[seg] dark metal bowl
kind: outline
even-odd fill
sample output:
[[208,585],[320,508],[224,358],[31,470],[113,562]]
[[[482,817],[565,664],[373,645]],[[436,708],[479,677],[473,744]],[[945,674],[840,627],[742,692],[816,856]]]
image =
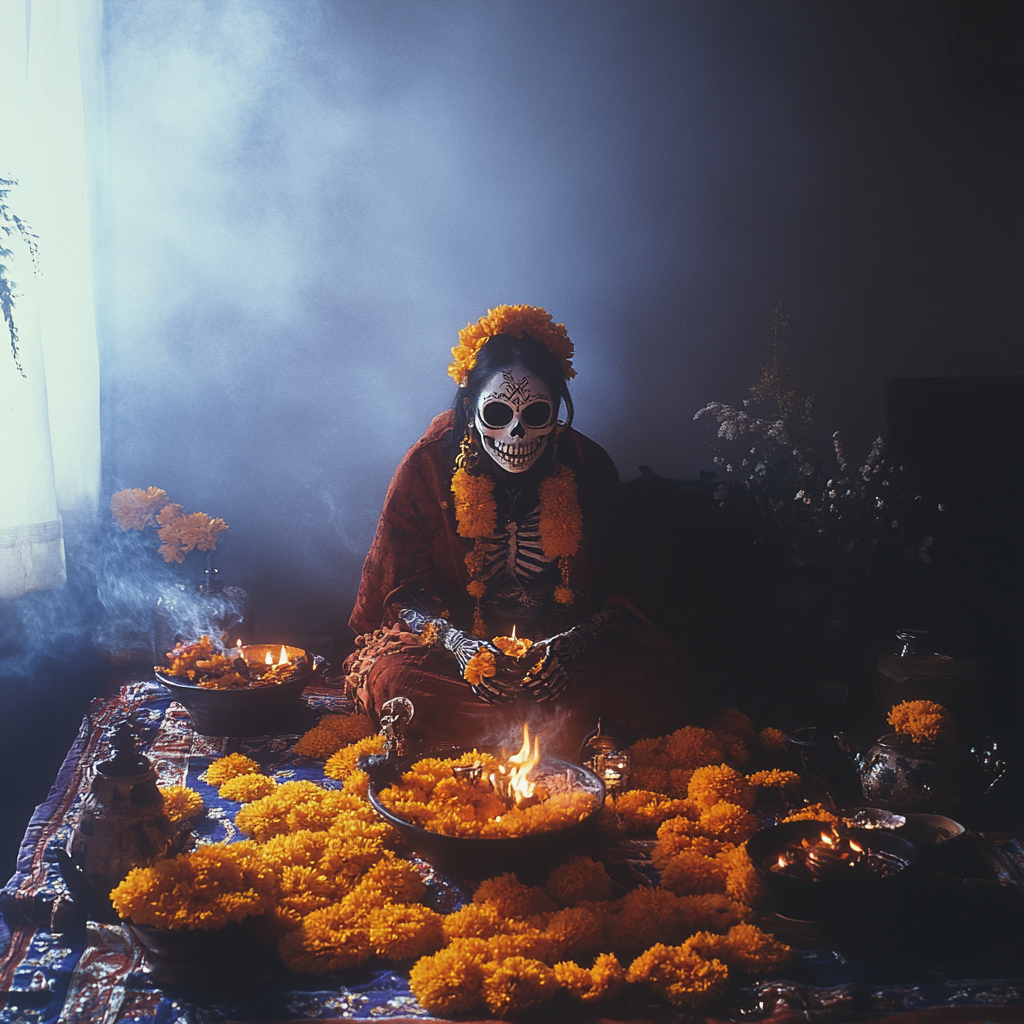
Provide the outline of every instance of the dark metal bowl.
[[915,844],[885,829],[847,829],[843,834],[853,839],[866,850],[887,853],[902,863],[902,868],[895,874],[885,877],[852,870],[848,876],[814,879],[790,876],[770,870],[784,849],[799,840],[816,836],[831,826],[829,822],[800,820],[762,829],[747,842],[747,852],[755,870],[770,894],[779,913],[791,917],[815,920],[865,912],[878,908],[880,903],[900,895],[913,875],[913,868],[918,858],[918,850]]
[[[324,658],[310,655],[302,649],[284,646],[290,661],[304,660],[305,666],[284,682],[265,686],[225,689],[212,689],[184,682],[157,667],[156,677],[188,711],[197,732],[204,735],[241,737],[278,734],[293,731],[303,709],[302,692],[324,668]],[[276,657],[282,645],[256,644],[242,648],[248,661],[262,662],[268,652]]]
[[370,803],[381,817],[396,829],[409,847],[440,870],[455,877],[482,878],[512,870],[525,879],[536,878],[569,852],[591,849],[600,811],[605,800],[605,788],[601,779],[586,767],[554,756],[543,755],[538,769],[545,774],[563,774],[567,771],[597,797],[595,807],[587,817],[562,828],[515,837],[489,838],[451,836],[426,830],[399,818],[380,802],[378,792],[399,781],[402,773],[425,756],[456,757],[464,750],[450,749],[438,752],[428,752],[367,766],[371,776],[368,793]]

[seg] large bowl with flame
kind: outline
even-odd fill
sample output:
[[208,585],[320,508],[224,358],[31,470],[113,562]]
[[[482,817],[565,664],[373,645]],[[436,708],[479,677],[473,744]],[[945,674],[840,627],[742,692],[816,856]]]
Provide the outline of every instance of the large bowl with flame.
[[156,668],[156,677],[188,711],[196,731],[202,735],[242,737],[277,734],[297,731],[303,709],[302,692],[324,668],[324,658],[310,654],[301,648],[270,644],[254,644],[240,648],[239,652],[249,665],[279,664],[282,651],[288,663],[295,665],[295,670],[283,681],[266,685],[219,689],[203,687],[167,673],[165,668]]
[[[413,756],[386,759],[365,758],[360,764],[371,774],[368,792],[369,801],[379,815],[396,829],[410,848],[443,872],[462,878],[481,878],[512,870],[525,879],[539,878],[554,863],[570,852],[583,852],[592,846],[605,796],[605,787],[600,777],[584,766],[550,755],[541,755],[532,777],[542,785],[545,778],[560,777],[570,779],[572,786],[588,791],[594,796],[594,805],[584,818],[563,827],[511,837],[473,837],[453,836],[427,830],[398,817],[380,801],[379,793],[388,786],[399,783],[403,772],[425,757],[455,758],[465,752],[464,748],[450,747],[421,752]],[[502,756],[496,749],[480,747],[487,752]]]
[[[800,820],[762,829],[747,842],[747,852],[755,870],[771,895],[777,911],[784,916],[815,920],[875,910],[884,902],[900,898],[913,876],[919,852],[915,844],[883,828],[845,828],[837,831],[829,822]],[[786,860],[805,858],[809,851],[821,851],[821,858],[804,865],[804,870],[786,870]]]

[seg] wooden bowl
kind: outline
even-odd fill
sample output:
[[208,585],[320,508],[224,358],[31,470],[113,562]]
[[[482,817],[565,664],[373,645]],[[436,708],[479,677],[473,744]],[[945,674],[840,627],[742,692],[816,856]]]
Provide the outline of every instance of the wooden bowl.
[[514,871],[524,879],[538,878],[552,865],[574,850],[584,851],[591,847],[605,797],[605,788],[601,779],[586,767],[554,756],[542,756],[537,775],[571,773],[573,779],[595,795],[595,806],[585,818],[561,828],[513,837],[472,837],[452,836],[423,829],[400,818],[380,802],[379,792],[400,780],[401,773],[427,756],[456,757],[464,751],[456,749],[409,756],[379,767],[367,766],[371,776],[368,792],[369,801],[379,815],[398,831],[407,845],[441,871],[457,878],[485,878],[507,871]]
[[[304,661],[304,666],[284,682],[261,686],[226,689],[204,688],[167,674],[165,669],[156,668],[156,677],[188,711],[197,732],[203,735],[242,737],[279,734],[293,731],[303,707],[302,692],[324,669],[324,660],[321,656],[312,657],[304,649],[284,646],[290,662]],[[242,648],[246,661],[262,665],[268,652],[276,659],[282,645],[256,644]]]

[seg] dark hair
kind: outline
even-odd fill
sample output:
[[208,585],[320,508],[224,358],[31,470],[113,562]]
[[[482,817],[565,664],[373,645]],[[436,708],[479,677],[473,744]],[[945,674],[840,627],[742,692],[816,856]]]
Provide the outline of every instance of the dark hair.
[[558,360],[545,345],[528,335],[518,338],[507,335],[496,335],[488,340],[478,352],[475,366],[467,375],[466,386],[458,389],[453,400],[454,426],[451,440],[453,461],[459,450],[459,444],[474,416],[477,403],[484,384],[497,372],[520,363],[544,382],[557,405],[556,416],[563,404],[566,412],[565,426],[571,425],[574,413],[573,402]]

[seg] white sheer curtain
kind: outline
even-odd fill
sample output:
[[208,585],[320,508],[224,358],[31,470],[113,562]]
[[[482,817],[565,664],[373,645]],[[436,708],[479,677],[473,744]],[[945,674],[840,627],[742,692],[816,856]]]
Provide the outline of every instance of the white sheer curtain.
[[31,251],[32,243],[9,218],[1,224],[0,245],[12,254],[0,259],[15,286],[13,317],[18,336],[18,368],[13,357],[7,323],[0,324],[0,598],[16,597],[25,592],[63,585],[65,578],[64,547],[65,524],[89,521],[96,514],[100,483],[99,375],[95,320],[82,77],[93,75],[101,13],[100,0],[0,0],[0,178],[16,181],[5,198],[10,214],[21,218],[37,237],[38,257]]

